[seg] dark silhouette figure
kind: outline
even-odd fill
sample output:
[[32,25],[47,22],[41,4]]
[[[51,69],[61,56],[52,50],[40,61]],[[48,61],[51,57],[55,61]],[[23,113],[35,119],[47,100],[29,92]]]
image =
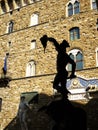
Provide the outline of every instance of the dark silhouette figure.
[[47,108],[47,113],[53,118],[56,123],[53,127],[53,130],[74,130],[72,129],[79,130],[86,130],[86,114],[84,110],[80,108],[76,107],[74,107],[68,99],[64,100],[62,99],[60,100],[54,101],[50,103],[50,104]]
[[47,35],[44,35],[44,36],[40,38],[42,44],[44,48],[44,53],[47,45],[47,41],[53,42],[54,47],[55,46],[57,53],[58,51],[57,58],[57,66],[56,64],[57,69],[57,73],[54,79],[53,86],[54,90],[55,89],[62,94],[62,98],[59,100],[53,101],[49,104],[45,106],[44,106],[37,111],[40,111],[45,110],[48,115],[50,116],[53,121],[52,130],[74,130],[72,129],[79,130],[87,130],[86,121],[86,112],[81,108],[73,106],[69,100],[68,101],[67,96],[69,92],[66,87],[66,84],[68,76],[68,70],[67,72],[66,67],[68,63],[72,64],[72,71],[69,77],[71,79],[77,77],[74,75],[76,66],[75,62],[74,62],[66,52],[66,48],[69,47],[70,47],[68,42],[65,40],[64,39],[60,45],[55,39],[51,37],[47,37]]
[[76,66],[75,62],[74,62],[66,52],[66,48],[69,47],[70,47],[68,42],[65,40],[64,39],[60,45],[56,40],[57,39],[55,39],[51,37],[47,37],[47,35],[45,35],[40,39],[44,48],[44,52],[47,45],[47,41],[53,42],[53,44],[55,47],[57,52],[58,52],[57,56],[57,60],[56,65],[57,63],[56,67],[57,65],[57,73],[54,79],[53,86],[54,90],[55,89],[62,94],[63,97],[67,97],[67,95],[69,92],[66,87],[66,83],[68,76],[68,70],[67,72],[66,67],[68,63],[72,64],[72,72],[69,78],[75,78],[76,76],[74,75]]
[[86,119],[87,119],[86,113],[82,108],[76,107],[73,105],[71,103],[68,99],[62,99],[60,100],[52,101],[51,103],[39,109],[39,111],[41,111],[45,110],[45,111],[51,118],[54,122],[54,124],[52,126],[52,130],[87,130],[87,123]]

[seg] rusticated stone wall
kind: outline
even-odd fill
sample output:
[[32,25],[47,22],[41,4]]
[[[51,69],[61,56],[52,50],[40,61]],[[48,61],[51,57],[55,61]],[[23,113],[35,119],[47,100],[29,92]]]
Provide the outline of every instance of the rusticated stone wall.
[[[45,105],[50,104],[48,103],[56,99],[53,98],[54,92],[52,86],[52,82],[54,78],[55,75],[42,75],[44,76],[39,76],[35,77],[18,79],[13,79],[9,84],[10,87],[0,89],[0,96],[2,99],[2,108],[0,114],[0,118],[1,130],[17,130],[17,128],[20,130],[18,127],[19,127],[19,122],[18,125],[16,119],[19,103],[20,99],[20,95],[25,92],[33,92],[37,91],[39,95],[38,102],[38,104],[34,104],[33,108],[30,114],[31,115],[30,120],[31,120],[29,128],[30,127],[32,129],[39,130],[43,130],[47,128],[47,130],[49,129],[49,123],[51,119],[46,115],[44,111],[43,111],[39,113],[37,112],[39,108],[40,108]],[[97,113],[97,109],[96,107],[98,104],[97,102],[98,98],[93,98],[95,99],[88,100],[72,101],[73,105],[76,105],[76,103],[78,107],[82,107],[87,113],[87,127],[91,130],[97,130],[97,122],[98,116],[94,113]],[[90,71],[85,71],[85,74],[84,71],[81,72],[83,77],[84,76],[87,75],[92,72],[92,70]],[[96,97],[98,97],[98,93],[96,93]],[[97,72],[98,70],[94,70]],[[93,121],[94,118],[94,123]]]
[[[73,18],[64,19],[61,21],[59,20],[51,23],[47,23],[36,26],[22,30],[14,32],[14,33],[8,35],[4,35],[0,37],[1,48],[2,47],[3,48],[1,52],[2,60],[4,57],[6,52],[9,52],[8,65],[8,72],[12,74],[11,75],[13,78],[24,77],[26,72],[26,64],[31,60],[35,60],[36,62],[36,74],[41,74],[55,72],[56,51],[52,45],[52,43],[48,42],[48,45],[46,49],[46,53],[44,55],[42,44],[41,46],[40,37],[45,34],[46,34],[49,36],[55,37],[58,41],[58,42],[62,42],[63,39],[67,39],[69,42],[71,46],[68,51],[74,48],[78,48],[79,49],[83,52],[84,56],[84,68],[96,67],[96,56],[95,51],[97,47],[97,43],[98,39],[97,38],[97,34],[96,27],[94,27],[96,20],[94,16],[93,17],[93,13],[91,14],[93,18],[91,19],[85,18],[81,18],[84,17],[82,13],[80,17],[79,15],[79,20],[75,20],[77,17],[74,16]],[[81,38],[75,41],[69,41],[69,35],[68,30],[74,26],[79,26],[80,28],[80,36]],[[36,41],[36,49],[32,50],[30,48],[30,44],[33,39],[37,40]],[[11,41],[11,45],[12,46],[8,47],[8,42]],[[1,66],[3,66],[3,60],[1,61]],[[87,24],[89,26],[89,30],[87,26]],[[44,70],[40,68],[43,68],[44,65]],[[70,25],[68,24],[70,21]],[[73,19],[74,21],[74,22],[72,21]],[[88,23],[89,20],[89,25]],[[81,47],[82,45],[82,49]]]
[[[9,85],[11,87],[7,88],[1,88],[0,91],[0,96],[3,100],[2,101],[2,109],[0,113],[0,123],[3,130],[17,115],[18,107],[20,99],[20,97],[21,93],[28,92],[32,92],[37,91],[39,95],[39,99],[38,104],[39,107],[36,109],[39,110],[37,109],[41,107],[40,106],[47,104],[50,100],[52,95],[53,95],[53,92],[52,85],[51,81],[53,81],[53,75],[49,75],[51,76],[43,76],[39,77],[41,76],[34,78],[36,77],[32,78],[28,78],[20,79],[12,80]],[[46,99],[42,98],[44,97],[45,94]]]

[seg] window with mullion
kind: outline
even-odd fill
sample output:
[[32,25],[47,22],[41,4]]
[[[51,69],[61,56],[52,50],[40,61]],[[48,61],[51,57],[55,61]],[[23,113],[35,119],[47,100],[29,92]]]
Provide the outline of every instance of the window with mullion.
[[83,69],[83,56],[79,51],[76,56],[76,70],[79,70]]
[[27,77],[30,76],[35,76],[35,62],[34,61],[30,61],[27,65],[26,71],[26,75]]
[[[69,62],[68,67],[68,71],[71,71],[72,70],[72,66]],[[71,59],[75,60],[74,57],[74,56],[71,52],[69,55]]]
[[68,9],[68,16],[72,16],[73,14],[73,5],[70,3],[69,2]]
[[70,39],[71,41],[74,40],[74,30],[71,30],[70,33]]
[[[72,50],[68,53],[70,57],[70,58],[74,60],[76,64],[76,70],[82,70],[83,68],[83,55],[81,51],[77,49],[74,49]],[[69,63],[67,66],[67,70],[70,71],[72,71],[72,65]]]
[[80,34],[79,29],[78,27],[73,27],[75,28],[70,29],[70,38],[71,42],[73,40],[79,39],[80,38]]
[[80,38],[79,29],[80,28],[75,28],[74,31],[74,39],[79,39]]
[[97,8],[96,1],[97,0],[92,0],[92,9],[96,9]]
[[76,1],[74,4],[74,14],[78,14],[80,12],[79,9],[79,2]]

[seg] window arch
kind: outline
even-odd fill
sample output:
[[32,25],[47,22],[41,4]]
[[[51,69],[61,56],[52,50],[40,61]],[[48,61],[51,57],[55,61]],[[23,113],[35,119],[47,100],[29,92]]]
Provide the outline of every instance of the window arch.
[[30,25],[33,26],[38,24],[38,15],[39,14],[35,13],[31,16],[31,21]]
[[[69,72],[70,70],[71,72],[72,65],[70,64],[69,63],[67,67]],[[74,55],[71,53],[69,53],[70,58],[74,60]]]
[[[78,49],[74,49],[69,52],[68,53],[71,58],[75,61],[76,65],[76,70],[82,70],[83,68],[83,56],[82,52]],[[72,65],[70,64],[69,63],[67,69],[68,67],[68,71],[71,71]]]
[[30,49],[35,49],[36,47],[36,40],[32,40],[31,43]]
[[74,6],[74,14],[80,13],[79,12],[79,2],[77,1],[75,1]]
[[35,76],[35,65],[36,67],[35,61],[32,60],[27,63],[26,71],[26,75],[27,77],[31,76]]
[[72,41],[78,39],[80,39],[80,31],[79,27],[74,27],[69,30],[70,36],[70,40]]
[[13,28],[14,22],[11,20],[8,24],[8,33],[9,33],[13,32]]
[[98,48],[96,48],[95,52],[96,50],[96,65],[98,68]]
[[76,55],[76,70],[80,70],[83,69],[83,56],[81,52],[79,50]]
[[67,9],[66,13],[67,11],[67,16],[71,16],[75,14],[78,14],[80,11],[80,2],[77,0],[73,0],[68,3],[67,4],[66,8],[67,6],[66,10]]
[[91,9],[97,9],[97,7],[96,0],[91,0]]
[[73,14],[73,7],[72,3],[69,3],[68,6],[68,16],[74,15]]

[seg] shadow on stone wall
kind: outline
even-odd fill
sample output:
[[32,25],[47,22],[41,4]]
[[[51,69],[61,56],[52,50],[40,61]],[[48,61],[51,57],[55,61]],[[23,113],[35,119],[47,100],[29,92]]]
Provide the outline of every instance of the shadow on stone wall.
[[0,88],[5,87],[9,87],[9,82],[11,81],[11,77],[7,77],[3,78],[0,78]]
[[[87,124],[87,128],[88,126],[89,130],[98,130],[98,124],[97,126],[98,116],[98,99],[91,99],[86,105],[79,103],[73,101],[65,100],[58,99],[54,100],[53,97],[49,97],[49,96],[44,94],[40,94],[39,96],[39,100],[38,104],[33,104],[31,108],[28,112],[28,119],[27,117],[28,126],[29,130],[49,130],[65,130],[65,129],[70,130],[74,129],[77,130],[87,130],[86,127],[86,122]],[[6,130],[21,130],[20,128],[19,119],[18,121],[16,117],[3,129]],[[55,121],[59,123],[60,124],[59,126],[55,124]],[[61,127],[58,129],[57,128],[57,127]],[[54,127],[53,128],[53,129],[50,128]],[[87,115],[87,119],[86,117]]]

